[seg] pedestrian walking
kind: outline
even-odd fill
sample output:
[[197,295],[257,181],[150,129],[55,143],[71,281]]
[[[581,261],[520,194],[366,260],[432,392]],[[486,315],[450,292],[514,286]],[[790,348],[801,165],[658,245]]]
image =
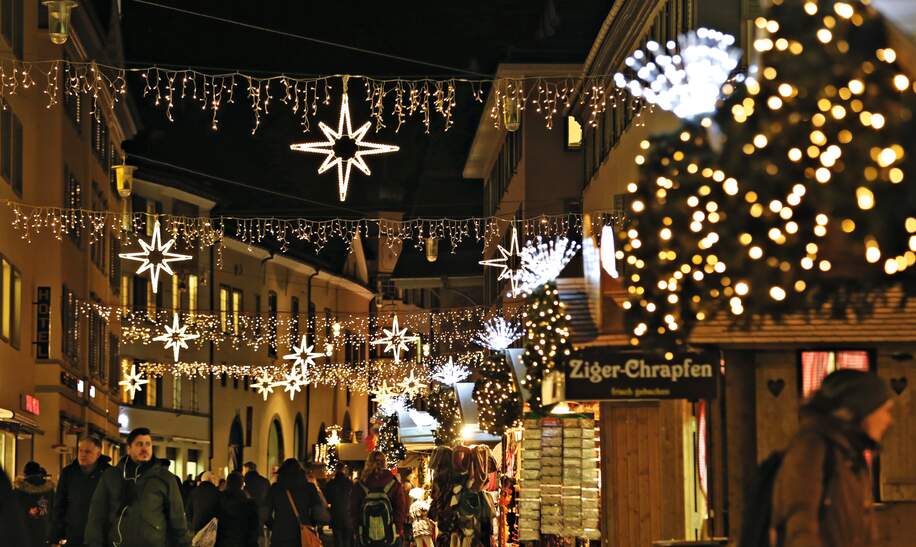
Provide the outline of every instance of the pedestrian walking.
[[[298,547],[302,546],[300,525],[314,527],[317,523],[311,518],[316,509],[322,502],[317,487],[307,481],[304,469],[296,459],[291,458],[284,461],[277,473],[277,481],[269,488],[268,501],[270,510],[268,523],[271,530],[271,547]],[[315,534],[313,540],[321,542],[313,528],[310,533],[307,529],[305,533]]]
[[268,493],[270,488],[270,482],[263,476],[258,473],[256,462],[248,461],[243,466],[245,485],[245,491],[251,499],[255,502],[258,509],[259,521],[259,545],[262,546],[266,545],[266,530],[265,526],[269,517]]
[[218,519],[216,547],[257,547],[260,529],[257,505],[244,491],[244,478],[239,472],[231,472],[226,480],[226,490],[219,495]]
[[77,459],[62,469],[53,505],[51,543],[62,544],[79,547],[84,545],[84,536],[91,499],[104,472],[111,467],[109,457],[101,454],[101,443],[97,437],[85,437],[78,442]]
[[20,507],[11,482],[5,471],[0,467],[0,528],[4,542],[9,545],[24,546],[31,544],[22,509]]
[[336,466],[334,477],[325,486],[325,496],[330,506],[331,526],[333,533],[335,547],[353,547],[354,537],[354,522],[351,513],[351,501],[353,490],[355,485],[349,477],[349,467],[345,464],[341,463]]
[[801,410],[801,427],[790,443],[776,476],[771,524],[776,545],[780,547],[795,547],[821,545],[835,547],[868,547],[876,544],[877,538],[873,505],[871,475],[867,454],[876,451],[892,421],[892,394],[885,381],[873,374],[849,369],[843,369],[830,374]]
[[212,518],[216,517],[219,506],[219,497],[220,493],[217,486],[219,480],[209,471],[205,471],[201,476],[199,484],[190,494],[187,503],[186,511],[190,528],[192,534],[197,532],[205,526]]
[[179,488],[165,461],[154,458],[151,431],[147,428],[136,428],[127,436],[127,454],[116,466],[105,471],[92,498],[86,530],[85,541],[89,547],[108,547],[113,544],[123,547],[190,547],[191,541]]
[[388,468],[385,455],[378,451],[372,451],[367,458],[359,481],[353,491],[351,498],[351,516],[356,526],[356,542],[363,547],[394,546],[404,540],[404,530],[408,515],[407,497],[400,483]]
[[47,473],[37,462],[31,461],[24,466],[24,478],[16,481],[15,486],[16,497],[28,529],[31,542],[27,544],[36,547],[46,546],[51,535],[51,514],[53,509],[54,491],[55,486],[53,482],[47,479]]

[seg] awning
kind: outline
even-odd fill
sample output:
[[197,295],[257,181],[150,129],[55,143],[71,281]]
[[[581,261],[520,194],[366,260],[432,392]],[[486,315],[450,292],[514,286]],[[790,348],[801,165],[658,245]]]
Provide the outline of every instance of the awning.
[[38,423],[34,416],[17,411],[12,411],[12,417],[7,413],[0,414],[0,427],[5,426],[4,428],[9,430],[25,432],[44,435],[44,432],[40,428]]
[[357,461],[364,462],[368,456],[368,451],[365,443],[342,443],[338,445],[338,456],[341,461],[346,461],[350,462]]

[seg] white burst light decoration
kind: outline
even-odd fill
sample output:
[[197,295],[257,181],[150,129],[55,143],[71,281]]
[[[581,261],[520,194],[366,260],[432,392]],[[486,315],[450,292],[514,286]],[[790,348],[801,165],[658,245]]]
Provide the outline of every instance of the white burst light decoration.
[[293,366],[300,366],[304,374],[308,366],[313,366],[316,364],[314,359],[320,357],[324,357],[325,353],[314,352],[315,345],[307,345],[307,335],[303,335],[299,346],[292,346],[292,353],[283,356],[283,360],[293,360]]
[[518,288],[518,294],[531,294],[543,285],[556,279],[567,265],[577,253],[580,247],[579,243],[562,236],[554,240],[546,241],[539,236],[534,242],[529,242],[522,251],[522,262],[524,269]]
[[[397,151],[399,147],[395,145],[381,144],[363,141],[372,123],[368,121],[354,132],[352,126],[345,78],[338,126],[336,131],[323,122],[319,122],[319,127],[327,140],[317,142],[293,144],[289,147],[293,150],[326,155],[325,159],[318,169],[318,174],[323,174],[336,165],[339,185],[339,196],[341,203],[346,199],[351,171],[354,166],[368,176],[372,173],[362,156],[389,153]],[[338,156],[335,147],[341,140],[351,141],[356,150],[351,157]]]
[[143,378],[142,373],[137,372],[135,364],[132,363],[130,371],[119,383],[127,392],[132,402],[136,393],[142,386],[148,383],[148,379]]
[[440,383],[447,386],[452,386],[463,381],[469,377],[471,373],[467,367],[459,363],[455,363],[451,355],[447,362],[436,368],[433,372],[431,378]]
[[516,260],[520,255],[517,229],[513,224],[511,233],[510,246],[508,250],[501,245],[497,245],[497,249],[502,257],[490,259],[480,261],[479,264],[484,266],[500,268],[497,280],[509,279],[511,289],[510,294],[514,296],[518,294],[517,287],[519,279],[523,272],[523,266],[513,266],[520,261]]
[[408,344],[418,342],[419,336],[408,336],[406,327],[402,329],[399,326],[397,314],[394,314],[391,330],[383,328],[384,336],[371,342],[372,345],[378,345],[385,344],[384,353],[393,352],[393,359],[396,364],[400,363],[400,356],[401,352],[410,350]]
[[164,245],[161,241],[161,231],[159,222],[155,221],[152,237],[149,243],[142,240],[137,240],[143,250],[135,253],[121,253],[117,256],[123,259],[142,262],[136,272],[138,276],[149,269],[153,292],[157,294],[159,275],[163,271],[170,275],[175,275],[170,266],[170,262],[175,262],[191,260],[192,256],[170,252],[171,247],[175,243],[175,239],[168,240]]
[[419,395],[427,388],[427,384],[420,378],[416,376],[413,370],[411,370],[408,376],[405,377],[399,384],[403,394],[406,398],[411,399]]
[[477,344],[488,349],[496,351],[502,351],[506,349],[522,335],[521,327],[501,317],[494,317],[484,323],[483,330],[477,333],[473,341]]
[[295,394],[301,391],[302,387],[306,387],[309,383],[304,370],[298,366],[294,364],[288,373],[284,373],[282,381],[276,383],[277,387],[282,386],[285,392],[289,393],[291,402],[295,398]]
[[625,88],[632,94],[675,114],[682,119],[691,119],[713,112],[720,93],[720,89],[739,62],[741,53],[739,48],[734,47],[735,40],[733,36],[710,29],[702,28],[679,36],[677,42],[669,41],[663,46],[653,41],[647,42],[646,51],[637,50],[625,60],[625,64],[636,73],[632,79],[620,73],[615,74],[614,81],[618,87]]
[[388,416],[394,415],[403,412],[407,412],[410,407],[406,395],[397,395],[395,396],[390,396],[379,402],[379,410],[383,415]]
[[173,323],[171,327],[167,325],[165,327],[165,333],[153,338],[154,341],[158,341],[165,342],[165,350],[173,349],[174,360],[177,364],[179,360],[179,354],[181,349],[188,349],[187,341],[199,338],[199,334],[186,334],[187,325],[179,326],[179,316],[177,312],[173,312]]
[[258,395],[261,395],[266,402],[268,397],[280,383],[274,381],[273,375],[271,373],[267,368],[263,368],[256,378],[256,382],[250,385],[255,389]]

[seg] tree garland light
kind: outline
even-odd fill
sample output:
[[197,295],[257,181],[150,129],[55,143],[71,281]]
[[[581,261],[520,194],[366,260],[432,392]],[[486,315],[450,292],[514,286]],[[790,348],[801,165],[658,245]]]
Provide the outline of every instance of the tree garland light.
[[542,397],[541,388],[544,376],[557,369],[557,360],[570,354],[572,346],[568,339],[570,332],[569,324],[570,318],[565,311],[565,307],[559,298],[559,292],[554,283],[550,281],[528,297],[529,306],[525,314],[525,324],[527,332],[525,349],[521,359],[526,368],[526,374],[520,384],[530,392],[529,404],[534,412],[542,410]]
[[460,410],[455,392],[452,386],[434,385],[427,396],[428,410],[429,414],[438,422],[439,426],[434,431],[434,438],[436,445],[445,446],[453,446],[460,441],[461,431]]
[[519,391],[516,387],[505,355],[501,351],[490,355],[483,363],[479,370],[473,393],[473,399],[478,407],[479,426],[483,430],[494,435],[501,436],[507,428],[518,426],[522,416],[523,404]]
[[398,414],[377,417],[379,423],[378,430],[379,433],[377,449],[384,454],[389,468],[393,468],[400,462],[406,458],[407,454],[406,449],[399,439],[399,429]]

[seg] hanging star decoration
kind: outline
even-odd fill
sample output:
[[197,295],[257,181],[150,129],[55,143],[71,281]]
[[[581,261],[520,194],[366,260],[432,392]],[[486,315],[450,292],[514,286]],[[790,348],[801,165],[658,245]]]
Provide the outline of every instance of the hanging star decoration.
[[305,371],[295,364],[294,363],[289,372],[283,374],[283,381],[276,383],[283,386],[285,392],[289,393],[291,402],[294,399],[296,393],[301,391],[302,387],[308,385],[308,381],[305,375]]
[[450,356],[448,361],[433,371],[432,379],[446,386],[452,386],[463,381],[470,376],[470,370],[463,365],[454,363],[453,357]]
[[256,391],[266,401],[268,397],[278,385],[274,380],[273,376],[267,368],[263,368],[256,378],[256,382],[251,385]]
[[396,313],[393,318],[392,329],[382,329],[385,335],[371,342],[372,345],[378,345],[385,344],[384,353],[393,352],[394,360],[396,364],[400,363],[400,352],[409,350],[408,343],[420,341],[418,336],[407,336],[407,328],[400,329]]
[[388,399],[397,395],[397,393],[392,386],[390,386],[384,379],[375,389],[371,391],[373,397],[373,401],[380,404]]
[[497,280],[508,279],[510,284],[510,291],[509,296],[516,296],[518,293],[517,285],[523,270],[520,264],[520,256],[517,228],[513,224],[511,234],[510,245],[508,250],[501,245],[497,245],[497,249],[501,256],[498,258],[489,259],[480,261],[479,264],[484,266],[500,268],[500,270]]
[[179,326],[179,316],[176,311],[173,315],[173,322],[171,327],[165,326],[166,333],[153,338],[154,341],[158,341],[165,342],[165,350],[173,349],[174,359],[176,363],[179,361],[179,353],[181,349],[188,349],[187,341],[199,338],[199,334],[188,334],[185,332],[189,325]]
[[411,370],[408,376],[405,377],[399,384],[403,394],[408,399],[412,399],[419,395],[428,387],[426,383],[424,383],[422,379],[416,376],[413,370]]
[[514,324],[501,317],[495,317],[484,323],[482,331],[478,332],[473,340],[478,345],[494,351],[502,351],[508,348],[515,341],[523,335],[520,326]]
[[129,396],[132,402],[137,392],[143,385],[148,384],[148,379],[143,378],[142,373],[139,373],[136,369],[136,365],[132,364],[129,374],[126,375],[123,380],[119,381],[119,385],[124,387],[128,393]]
[[314,359],[325,355],[324,353],[314,352],[315,345],[307,345],[307,335],[303,335],[299,346],[292,346],[293,353],[283,356],[283,360],[290,360],[294,361],[293,365],[301,368],[303,375],[306,375],[307,367],[316,365]]
[[175,275],[170,266],[171,262],[187,261],[192,259],[192,256],[170,252],[171,247],[175,243],[175,239],[171,239],[162,245],[160,224],[157,220],[154,225],[153,233],[149,243],[142,240],[138,241],[143,250],[135,253],[120,253],[119,257],[128,260],[142,262],[135,274],[141,274],[149,269],[153,292],[157,294],[159,275],[163,271],[170,275]]
[[[318,123],[320,128],[327,140],[308,143],[300,143],[291,145],[292,150],[326,155],[325,159],[318,169],[318,174],[322,174],[336,166],[338,176],[340,201],[344,202],[347,195],[351,171],[354,166],[369,177],[371,172],[363,156],[395,152],[400,148],[395,145],[381,144],[369,142],[364,139],[371,125],[369,120],[354,132],[352,126],[345,78],[338,126],[336,131],[323,122]],[[350,143],[355,150],[350,156],[338,155],[339,148],[338,144],[342,141]]]

